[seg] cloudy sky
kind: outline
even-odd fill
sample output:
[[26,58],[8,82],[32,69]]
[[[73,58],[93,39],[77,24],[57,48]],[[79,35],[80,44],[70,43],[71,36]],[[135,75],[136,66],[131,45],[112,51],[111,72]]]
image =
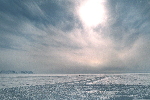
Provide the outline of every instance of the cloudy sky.
[[0,70],[13,70],[17,71],[26,70],[30,70],[36,73],[59,73],[57,74],[69,73],[73,74],[78,73],[90,73],[92,74],[104,73],[140,72],[150,72],[150,0],[0,0]]

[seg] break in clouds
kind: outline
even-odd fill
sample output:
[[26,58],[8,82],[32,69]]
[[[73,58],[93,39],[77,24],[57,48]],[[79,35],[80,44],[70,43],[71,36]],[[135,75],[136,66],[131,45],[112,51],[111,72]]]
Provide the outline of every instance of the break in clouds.
[[0,70],[31,70],[36,73],[89,73],[118,72],[150,72],[150,5],[150,0],[83,0],[81,1],[71,0],[7,0],[0,0],[0,66]]

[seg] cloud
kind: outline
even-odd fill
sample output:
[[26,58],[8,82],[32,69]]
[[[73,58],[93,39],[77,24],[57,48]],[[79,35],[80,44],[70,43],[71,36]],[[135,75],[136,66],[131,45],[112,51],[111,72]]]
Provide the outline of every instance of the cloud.
[[134,1],[122,0],[106,0],[105,6],[107,13],[107,19],[105,23],[101,23],[95,27],[86,27],[82,22],[80,17],[77,12],[81,3],[82,2],[71,1],[55,0],[49,1],[45,0],[41,1],[30,0],[20,2],[13,0],[14,1],[9,0],[5,1],[0,1],[1,6],[0,7],[0,15],[1,19],[0,32],[0,62],[1,70],[5,70],[9,69],[16,70],[24,70],[28,69],[32,70],[37,73],[91,73],[114,72],[143,72],[150,71],[149,65],[150,60],[149,56],[150,52],[149,40],[150,36],[149,34],[150,30],[149,28],[150,24],[150,15],[149,11],[150,7],[148,1],[144,1],[140,2],[139,0]]

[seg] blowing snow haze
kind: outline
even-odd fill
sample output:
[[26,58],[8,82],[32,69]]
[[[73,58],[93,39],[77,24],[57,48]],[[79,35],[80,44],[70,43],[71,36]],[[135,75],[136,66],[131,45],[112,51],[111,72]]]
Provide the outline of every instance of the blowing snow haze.
[[27,70],[31,70],[35,73],[73,73],[71,74],[80,73],[90,73],[113,72],[150,72],[150,0],[0,0],[0,70],[14,70],[18,71]]

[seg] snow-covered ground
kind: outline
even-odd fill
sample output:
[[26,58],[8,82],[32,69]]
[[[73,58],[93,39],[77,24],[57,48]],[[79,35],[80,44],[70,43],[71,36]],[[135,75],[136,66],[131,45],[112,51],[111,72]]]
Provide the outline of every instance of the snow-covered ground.
[[0,74],[0,100],[150,100],[150,74],[95,74],[81,75],[74,74],[63,75],[39,74]]

